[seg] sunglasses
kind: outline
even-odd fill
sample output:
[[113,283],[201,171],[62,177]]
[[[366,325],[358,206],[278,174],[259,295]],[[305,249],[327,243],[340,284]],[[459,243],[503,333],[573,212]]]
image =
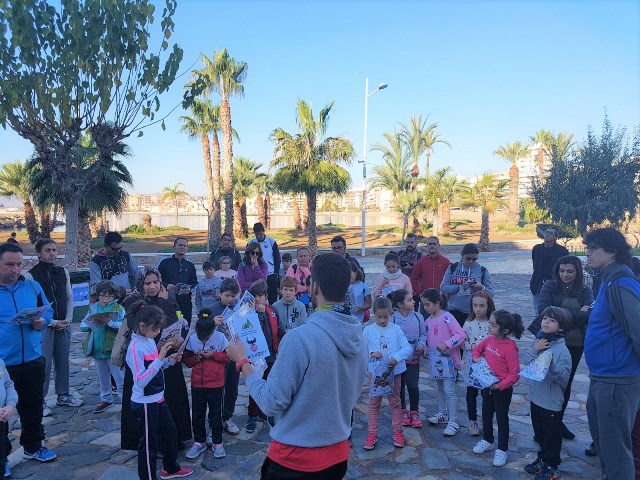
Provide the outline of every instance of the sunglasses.
[[109,248],[114,251],[120,251],[123,247],[124,246],[116,247],[112,247],[110,246]]
[[259,255],[259,252],[255,251],[251,251],[250,254],[251,256],[255,255]]
[[343,249],[345,247],[341,246],[332,246],[331,249],[335,251],[339,251]]

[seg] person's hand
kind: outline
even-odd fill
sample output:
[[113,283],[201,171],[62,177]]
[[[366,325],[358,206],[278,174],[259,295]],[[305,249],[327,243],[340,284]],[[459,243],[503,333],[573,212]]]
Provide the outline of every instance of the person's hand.
[[203,357],[202,354],[204,352],[200,351],[195,353],[195,357],[197,361],[201,361]]
[[478,358],[472,358],[473,362],[475,363],[479,363],[481,361],[481,357],[476,357]]
[[448,349],[447,345],[444,343],[442,342],[438,344],[436,348],[441,353]]
[[166,288],[168,291],[175,292],[178,290],[176,285],[174,284],[168,284]]
[[489,387],[491,391],[492,390],[499,390],[499,384],[497,383],[495,383]]
[[381,352],[373,352],[370,354],[371,358],[375,359],[379,359],[383,356]]
[[226,350],[229,357],[233,362],[238,362],[243,359],[247,358],[246,346],[240,339],[240,335],[236,335],[228,345]]
[[184,295],[191,293],[191,287],[187,285],[186,285],[181,288],[179,293],[182,294],[186,294]]
[[170,342],[166,342],[161,348],[159,353],[158,355],[158,359],[162,360],[166,357],[167,353],[173,346]]
[[3,422],[8,422],[8,421],[13,414],[15,414],[16,410],[14,406],[12,405],[7,405],[4,407],[0,408],[0,421]]
[[585,312],[589,312],[590,308],[590,306],[588,305],[584,305],[580,310],[580,311]]
[[253,267],[259,266],[258,265],[258,259],[256,255],[252,255],[251,258],[251,263]]
[[178,352],[172,354],[167,357],[170,360],[175,360],[175,362],[180,362],[182,358],[182,354]]
[[550,342],[546,339],[542,338],[540,339],[534,343],[533,348],[538,352],[549,348],[550,346]]
[[382,286],[386,286],[390,284],[389,279],[385,278],[384,277],[382,284]]
[[214,317],[214,321],[216,325],[219,325],[223,323],[224,321],[224,317],[222,315],[218,315]]
[[64,331],[70,324],[70,322],[66,320],[59,320],[61,321],[57,321],[56,326],[55,324],[54,328],[59,331]]
[[213,354],[213,351],[202,351],[202,358],[207,359],[208,359],[212,358]]
[[261,302],[256,302],[255,304],[255,308],[256,312],[261,313],[265,312],[266,311],[266,307],[265,303]]
[[166,300],[168,299],[168,290],[163,286],[162,285],[158,294],[158,297],[163,298]]
[[415,352],[418,354],[422,354],[424,352],[424,348],[422,346],[418,346],[417,348],[416,346]]
[[393,357],[391,357],[389,361],[389,365],[392,366],[393,366],[397,365],[398,361]]
[[36,330],[40,331],[44,328],[45,324],[45,320],[42,318],[36,318],[38,319],[33,319],[31,322],[31,327]]

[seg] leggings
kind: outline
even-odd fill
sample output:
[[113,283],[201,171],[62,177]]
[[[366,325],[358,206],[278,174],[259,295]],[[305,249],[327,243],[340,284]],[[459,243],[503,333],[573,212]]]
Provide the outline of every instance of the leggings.
[[401,388],[400,392],[401,404],[402,410],[406,409],[405,386],[409,394],[410,411],[418,411],[419,397],[418,380],[419,382],[419,371],[420,367],[419,363],[413,364],[406,363],[407,370],[401,374]]
[[509,430],[509,420],[508,413],[513,391],[513,387],[503,390],[493,390],[486,388],[482,390],[483,405],[482,409],[484,440],[490,443],[494,443],[493,417],[495,413],[498,427],[498,449],[505,452],[508,450]]

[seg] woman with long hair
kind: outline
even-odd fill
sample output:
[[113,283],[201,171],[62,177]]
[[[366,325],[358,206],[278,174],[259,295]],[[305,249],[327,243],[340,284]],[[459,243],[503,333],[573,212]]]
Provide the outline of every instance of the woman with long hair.
[[259,243],[255,242],[252,242],[247,245],[242,263],[238,267],[238,281],[242,292],[247,291],[256,280],[267,280],[268,274],[268,266],[263,257],[262,249]]

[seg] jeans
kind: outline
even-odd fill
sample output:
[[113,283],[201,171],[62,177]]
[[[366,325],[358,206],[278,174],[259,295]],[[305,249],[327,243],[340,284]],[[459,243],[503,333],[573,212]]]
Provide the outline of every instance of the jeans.
[[561,417],[561,412],[553,411],[545,409],[531,402],[531,419],[535,437],[540,447],[538,454],[538,458],[542,460],[547,464],[557,469],[561,461],[560,454],[562,443],[561,426],[562,422]]
[[[140,480],[157,480],[156,471],[157,453],[158,445],[163,450],[163,468],[170,473],[176,473],[180,468],[177,462],[178,449],[177,430],[166,402],[142,404],[131,401],[131,406],[138,421],[138,474]],[[159,436],[163,438],[159,443]]]
[[102,402],[111,403],[113,402],[113,397],[111,381],[112,376],[115,381],[118,394],[120,401],[122,401],[123,397],[124,370],[112,364],[110,359],[98,359],[94,358],[94,361],[99,378],[100,392],[100,399]]
[[58,395],[67,395],[69,392],[69,357],[71,337],[70,326],[60,331],[54,328],[48,327],[42,331],[42,353],[45,359],[45,377],[43,389],[44,397],[48,394],[51,372],[53,367],[55,374],[55,393]]
[[303,472],[290,469],[275,462],[267,456],[261,469],[261,480],[341,480],[347,472],[347,461],[340,462],[319,472]]
[[36,452],[40,448],[45,437],[42,422],[43,404],[44,400],[43,391],[45,368],[45,360],[43,356],[32,361],[6,367],[9,374],[14,383],[18,396],[17,411],[20,417],[22,427],[20,439],[20,443],[28,453]]
[[227,362],[225,365],[225,381],[224,388],[223,411],[223,421],[226,421],[232,418],[234,413],[236,400],[238,395],[238,387],[240,374],[236,369],[234,362]]
[[214,444],[218,444],[222,443],[223,424],[222,417],[222,409],[224,388],[192,388],[192,424],[194,436],[194,441],[200,443],[205,443],[206,439],[206,430],[205,426],[207,406],[209,410],[208,418],[212,433],[212,439]]
[[405,386],[408,391],[409,397],[410,411],[418,411],[419,395],[419,390],[418,388],[420,363],[408,364],[406,366],[407,370],[401,374],[401,387],[400,391],[401,405],[402,410],[406,409],[405,392]]
[[486,388],[482,390],[482,395],[483,403],[482,410],[483,428],[484,432],[483,439],[490,443],[494,443],[493,417],[495,413],[498,427],[498,449],[505,452],[508,450],[509,430],[509,422],[508,413],[513,391],[513,387],[503,390],[493,390]]
[[[400,376],[396,375],[394,378],[394,386],[392,394],[388,396],[389,405],[391,410],[392,430],[395,431],[403,431],[402,420],[402,412],[400,398],[400,387],[401,381]],[[378,430],[379,417],[382,400],[382,396],[376,396],[374,397],[369,397],[368,412],[368,432],[377,434]]]

